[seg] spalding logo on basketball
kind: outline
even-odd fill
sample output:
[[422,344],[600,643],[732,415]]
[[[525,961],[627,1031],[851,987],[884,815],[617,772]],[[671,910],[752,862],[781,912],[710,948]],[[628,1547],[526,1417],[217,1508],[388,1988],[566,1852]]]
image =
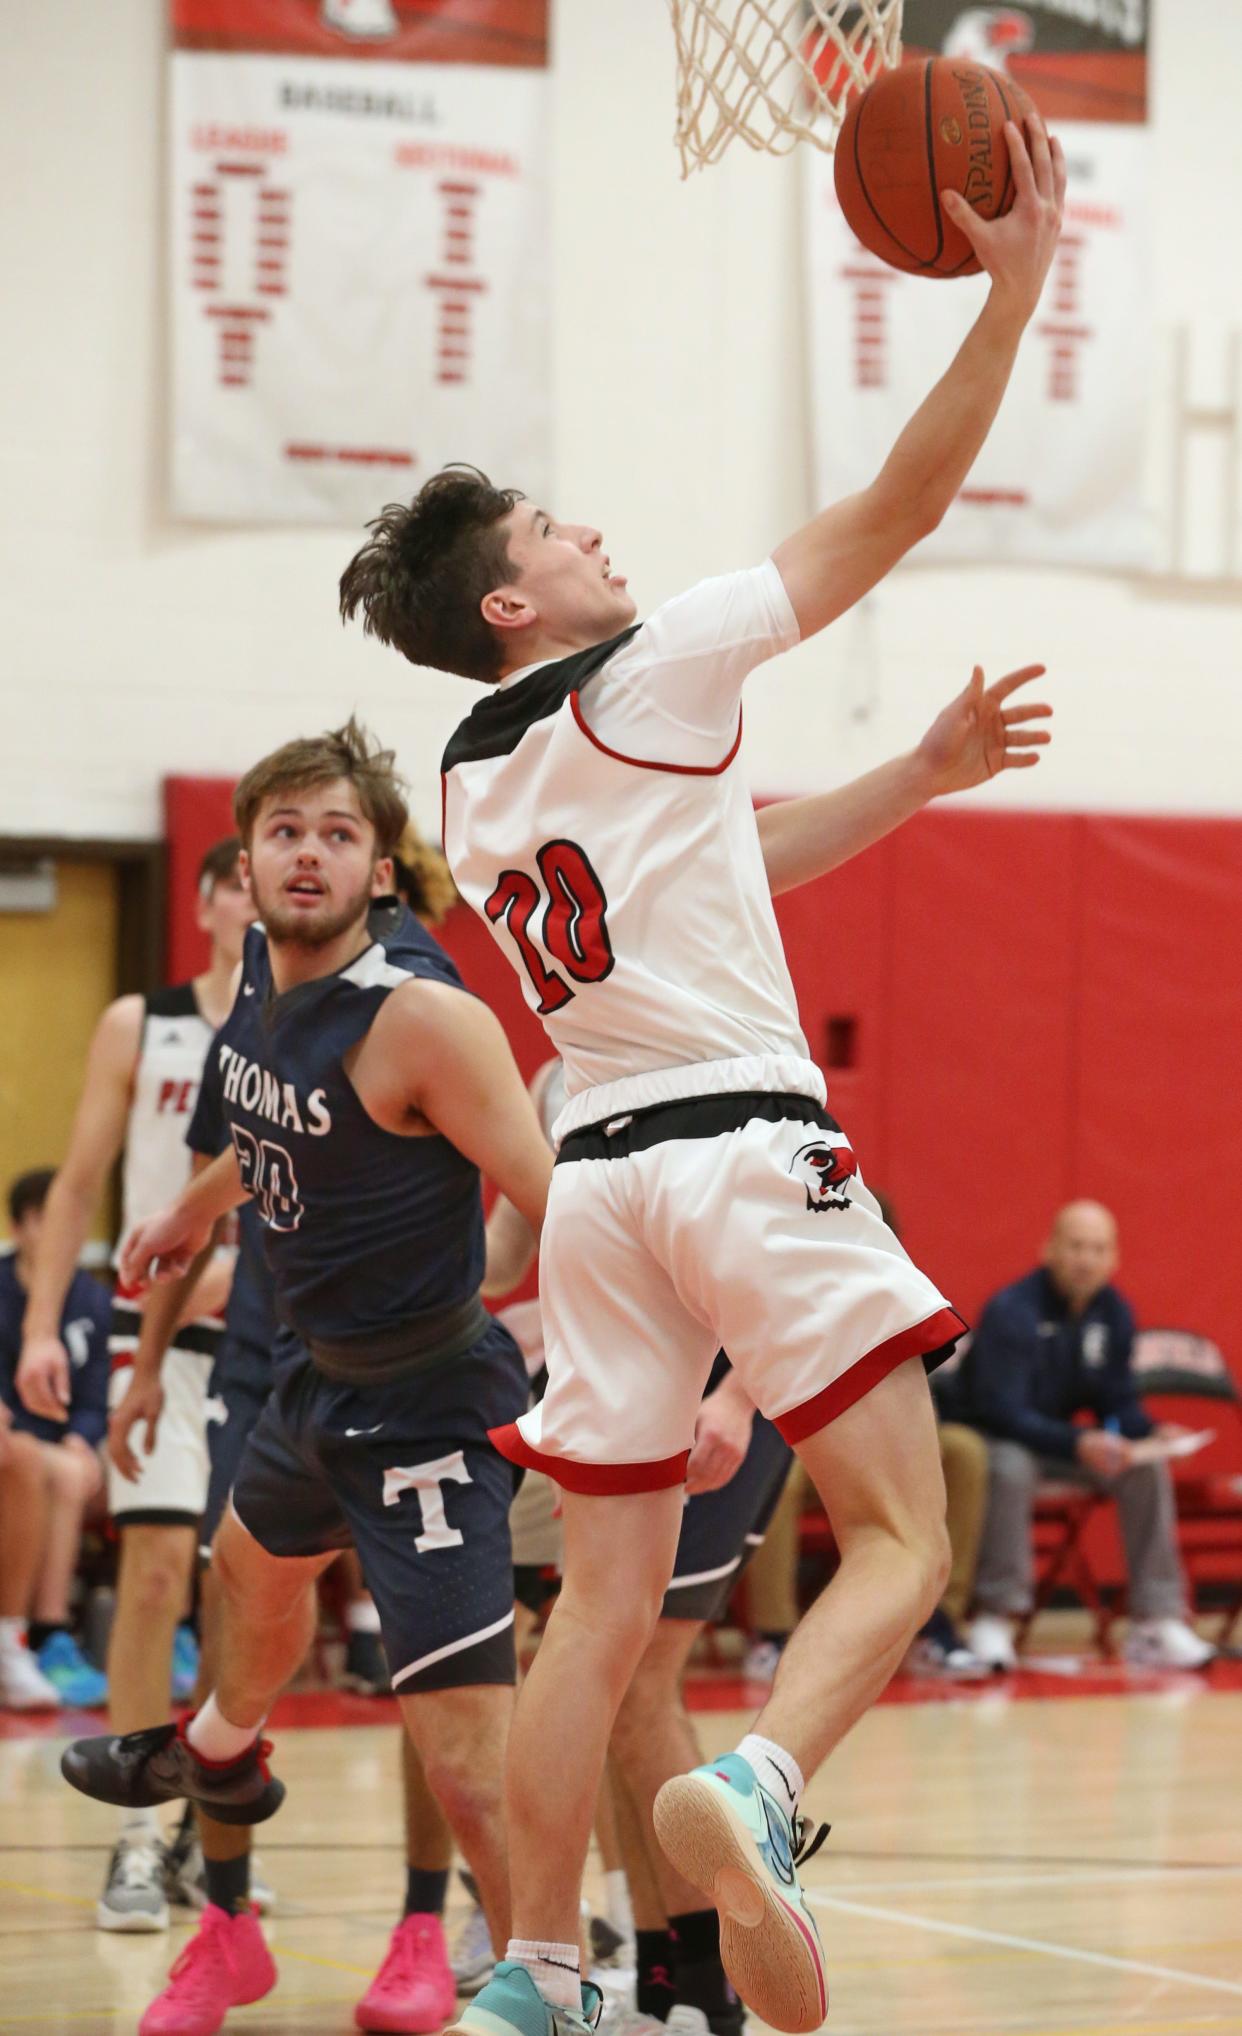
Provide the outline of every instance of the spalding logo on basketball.
[[[963,55],[911,59],[880,75],[849,107],[834,150],[834,179],[837,197],[847,223],[864,246],[898,270],[938,278],[978,274],[982,268],[964,232],[947,217],[940,203],[943,190],[960,193],[983,219],[991,221],[1009,212],[1017,195],[1004,123],[1010,120],[1030,134],[1043,123],[1031,100],[1010,75]],[[995,30],[1008,23],[1007,37],[991,52],[1002,57],[1020,46],[1022,16],[993,9]]]
[[852,1149],[846,1144],[830,1146],[818,1140],[803,1146],[795,1153],[789,1170],[792,1176],[802,1182],[806,1190],[808,1211],[844,1210],[852,1205],[845,1191],[848,1181],[857,1173],[857,1162]]

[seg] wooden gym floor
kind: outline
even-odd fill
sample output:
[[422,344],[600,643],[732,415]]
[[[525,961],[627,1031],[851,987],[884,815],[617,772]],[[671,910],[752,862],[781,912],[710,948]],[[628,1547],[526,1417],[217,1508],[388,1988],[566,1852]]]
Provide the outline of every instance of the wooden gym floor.
[[[814,1783],[808,1808],[835,1828],[807,1875],[830,1960],[830,2030],[854,2036],[1242,2036],[1242,1668],[1222,1662],[1205,1677],[1129,1677],[1121,1667],[1070,1676],[1060,1670],[969,1693],[899,1682]],[[290,1799],[259,1845],[279,1905],[268,1926],[282,1981],[270,2000],[229,2016],[226,2030],[276,2036],[328,2036],[353,2029],[352,2008],[383,1954],[402,1890],[395,1706],[310,1693],[286,1699],[273,1727]],[[56,1764],[65,1731],[99,1729],[96,1717],[35,1723],[6,1716],[0,1734],[0,2031],[112,2036],[132,2031],[190,1928],[179,1920],[168,1937],[111,1937],[93,1929],[93,1908],[113,1834],[113,1817],[63,1785]],[[705,1747],[734,1744],[760,1696],[719,1675],[702,1677],[693,1692]]]

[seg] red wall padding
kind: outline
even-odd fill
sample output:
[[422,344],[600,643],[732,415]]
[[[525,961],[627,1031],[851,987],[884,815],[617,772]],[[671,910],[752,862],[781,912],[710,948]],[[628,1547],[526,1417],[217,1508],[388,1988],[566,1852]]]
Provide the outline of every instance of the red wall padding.
[[[848,1130],[866,1177],[892,1197],[907,1246],[969,1317],[991,1292],[1035,1264],[1055,1208],[1073,1195],[1097,1196],[1118,1214],[1123,1250],[1121,1281],[1143,1323],[1192,1328],[1216,1338],[1242,1379],[1242,1252],[1237,1245],[1239,1156],[1242,1152],[1242,822],[951,811],[928,812],[852,865],[779,902],[778,910],[812,1054],[826,1062],[829,1019],[853,1019],[853,1065],[827,1070],[832,1108]],[[174,778],[164,788],[170,855],[169,953],[174,976],[202,965],[192,914],[194,868],[203,849],[230,825],[226,781]],[[512,972],[478,919],[460,908],[444,936],[465,977],[496,1009],[528,1074],[547,1051]],[[1212,1458],[1242,1469],[1242,1448],[1231,1435]]]
[[163,781],[163,806],[167,861],[167,968],[169,983],[181,982],[206,968],[209,944],[195,922],[197,873],[203,855],[215,842],[235,832],[232,810],[234,780],[215,777],[169,776]]

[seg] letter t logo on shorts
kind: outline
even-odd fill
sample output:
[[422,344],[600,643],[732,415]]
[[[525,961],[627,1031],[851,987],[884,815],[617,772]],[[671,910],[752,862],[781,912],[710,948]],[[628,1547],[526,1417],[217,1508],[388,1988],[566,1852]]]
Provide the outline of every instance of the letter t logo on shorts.
[[472,1481],[465,1464],[463,1452],[458,1450],[436,1460],[409,1467],[390,1467],[384,1472],[383,1501],[385,1506],[396,1505],[407,1490],[417,1493],[422,1525],[414,1545],[419,1552],[463,1546],[463,1534],[447,1522],[442,1484],[469,1485]]

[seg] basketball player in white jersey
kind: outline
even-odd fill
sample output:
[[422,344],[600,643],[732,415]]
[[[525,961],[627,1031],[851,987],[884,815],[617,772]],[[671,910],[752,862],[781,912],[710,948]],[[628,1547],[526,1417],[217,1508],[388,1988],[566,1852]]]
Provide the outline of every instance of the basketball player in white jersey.
[[[254,910],[238,869],[239,842],[233,837],[210,848],[199,870],[197,918],[212,942],[208,968],[192,981],[155,994],[122,996],[107,1008],[96,1026],[69,1146],[48,1199],[26,1316],[17,1388],[32,1411],[63,1420],[68,1398],[68,1358],[57,1332],[63,1297],[112,1167],[123,1152],[123,1235],[178,1193],[190,1176],[191,1156],[185,1142],[208,1044],[232,1004],[231,983]],[[167,1713],[174,1637],[188,1604],[197,1538],[207,1488],[206,1383],[221,1332],[220,1316],[228,1293],[229,1261],[222,1257],[195,1294],[195,1319],[180,1326],[165,1372],[166,1410],[154,1454],[144,1459],[138,1483],[122,1478],[109,1464],[108,1504],[120,1536],[117,1594],[108,1658],[110,1725],[120,1735]],[[99,1928],[126,1931],[164,1930],[168,1923],[163,1850],[154,1811],[126,1812],[96,1914]],[[124,1397],[141,1320],[138,1306],[118,1288],[113,1307],[111,1405]]]
[[469,470],[437,475],[408,507],[387,510],[341,580],[341,607],[408,658],[494,684],[445,753],[445,849],[460,891],[489,922],[566,1065],[568,1095],[542,1247],[541,1282],[550,1382],[543,1404],[492,1438],[515,1461],[548,1471],[564,1489],[565,1584],[517,1708],[507,1769],[514,1939],[461,2026],[485,2036],[581,2028],[597,1997],[580,1982],[575,1920],[591,1815],[613,1716],[654,1624],[672,1567],[696,1412],[715,1349],[726,1346],[747,1395],[797,1449],[827,1509],[841,1556],[838,1572],[787,1647],[767,1705],[738,1749],[662,1789],[656,1831],[675,1868],[717,1904],[724,1964],[743,2001],[774,2028],[812,2030],[827,2012],[825,1957],[795,1869],[807,1845],[798,1799],[810,1775],[880,1692],[940,1594],[948,1566],[943,1480],[925,1365],[947,1355],[963,1324],[884,1225],[809,1057],[775,923],[749,794],[736,769],[742,681],[759,663],[826,627],[871,589],[947,512],[993,422],[1055,250],[1064,195],[1064,156],[1040,126],[1006,129],[1018,195],[1012,213],[990,225],[946,199],[992,280],[988,299],[953,363],[905,428],[872,486],[815,518],[757,568],[703,583],[636,626],[634,603],[595,529],[555,519]]

